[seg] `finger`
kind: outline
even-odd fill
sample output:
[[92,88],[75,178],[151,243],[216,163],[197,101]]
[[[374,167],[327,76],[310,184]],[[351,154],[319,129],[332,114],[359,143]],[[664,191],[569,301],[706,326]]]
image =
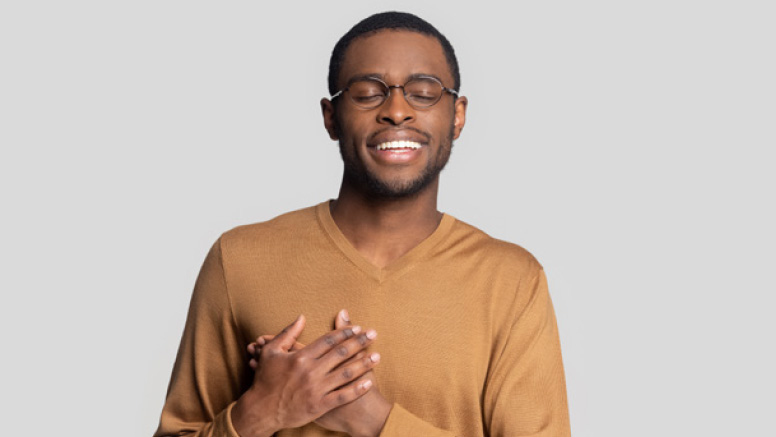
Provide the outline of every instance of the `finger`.
[[[252,356],[257,357],[260,355],[262,347],[258,342],[254,342],[247,345],[248,354]],[[305,345],[297,341],[291,349],[291,352],[303,349]],[[273,337],[275,336],[270,336]]]
[[327,376],[326,381],[327,386],[333,390],[359,378],[374,368],[380,361],[380,353],[373,352],[355,360],[351,360],[346,364],[335,369]]
[[300,314],[296,320],[277,335],[272,341],[268,342],[266,346],[277,347],[285,351],[290,351],[303,331],[305,324],[305,317]]
[[363,350],[356,354],[348,360],[342,363],[336,368],[334,369],[337,369],[350,364],[354,362],[367,356],[367,352]]
[[267,334],[266,335],[262,335],[258,337],[255,341],[258,345],[263,346],[275,338],[275,335],[271,335]]
[[[370,369],[366,372],[359,378],[356,381],[371,379],[373,384],[373,389],[379,389],[374,375],[373,370],[377,363],[375,365]],[[338,369],[344,366],[352,363],[363,358],[367,357],[371,353],[364,351],[357,354],[348,361],[342,364]],[[378,362],[381,358],[377,358]]]
[[335,329],[343,329],[351,324],[348,312],[344,309],[342,309],[335,318]]
[[256,341],[252,342],[248,344],[247,349],[249,355],[259,355],[261,347],[265,345],[275,337],[274,335],[261,335],[263,336],[257,337]]
[[370,329],[363,333],[355,335],[332,348],[319,358],[320,367],[328,372],[345,362],[359,352],[365,349],[373,342],[377,335],[376,331]]
[[322,399],[326,409],[330,410],[351,402],[366,394],[373,385],[372,381],[368,379],[355,381],[329,393]]
[[313,358],[317,359],[344,341],[353,337],[361,333],[361,327],[357,326],[353,326],[342,329],[338,329],[327,333],[317,339],[303,350],[302,352]]
[[[256,345],[257,345],[259,349],[270,342],[271,341],[277,336],[273,335],[263,335],[259,337],[258,337],[256,341],[252,343]],[[296,342],[291,350],[296,349],[300,349],[304,347],[305,345],[301,343],[297,342]]]

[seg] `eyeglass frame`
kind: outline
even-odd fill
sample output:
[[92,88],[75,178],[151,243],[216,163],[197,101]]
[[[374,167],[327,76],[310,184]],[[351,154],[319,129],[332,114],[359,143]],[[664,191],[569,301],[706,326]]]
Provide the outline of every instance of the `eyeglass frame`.
[[[390,97],[393,88],[401,88],[403,97],[408,104],[415,109],[427,109],[436,105],[442,98],[445,92],[449,93],[458,99],[460,94],[455,90],[451,88],[445,87],[441,80],[433,76],[421,75],[409,78],[403,85],[389,85],[380,78],[372,76],[358,77],[351,79],[345,87],[330,96],[330,102],[344,94],[350,87],[354,83],[360,81],[372,81],[380,83],[388,90],[384,100],[378,105],[373,108],[364,107],[356,103],[351,97],[351,101],[357,108],[368,110],[376,109],[382,106]],[[438,83],[441,87],[443,92],[438,99],[432,105],[416,107],[407,97],[406,92],[404,87],[409,83],[415,80],[421,79],[429,79]]]

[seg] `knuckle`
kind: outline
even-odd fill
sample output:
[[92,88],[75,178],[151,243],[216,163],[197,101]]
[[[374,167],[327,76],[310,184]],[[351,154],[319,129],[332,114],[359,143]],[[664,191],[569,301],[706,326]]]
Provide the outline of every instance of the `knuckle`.
[[348,352],[348,351],[347,347],[343,346],[340,346],[336,348],[336,353],[341,356],[347,356]]
[[345,380],[350,380],[353,376],[353,371],[349,368],[347,368],[342,371],[342,375]]
[[329,346],[332,346],[336,344],[336,341],[333,335],[327,335],[324,339],[325,344]]
[[337,403],[339,404],[343,404],[347,402],[348,400],[344,394],[345,393],[339,392],[341,393],[337,393],[336,398]]
[[305,403],[304,408],[307,414],[311,415],[315,414],[317,410],[317,406],[315,402],[311,399],[313,398],[308,398],[306,402]]
[[321,403],[322,408],[326,410],[330,410],[340,405],[336,404],[336,399],[331,395],[326,395],[328,396],[324,397]]
[[358,340],[359,344],[363,346],[367,344],[368,340],[367,336],[364,334],[359,336],[358,335]]
[[297,368],[304,367],[308,364],[308,359],[306,356],[302,355],[297,355],[293,358],[292,363],[292,365]]

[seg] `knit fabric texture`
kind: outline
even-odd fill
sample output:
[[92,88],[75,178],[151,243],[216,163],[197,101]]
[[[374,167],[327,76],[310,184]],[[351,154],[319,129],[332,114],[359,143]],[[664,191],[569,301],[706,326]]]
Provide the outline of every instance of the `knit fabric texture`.
[[[239,437],[230,422],[230,408],[253,381],[245,346],[262,334],[276,334],[303,313],[308,321],[299,341],[306,345],[333,328],[333,320],[340,309],[348,309],[353,324],[375,329],[379,336],[369,350],[379,351],[383,359],[374,370],[377,389],[394,405],[382,431],[384,437],[428,436],[437,437],[516,436],[553,437],[570,435],[565,384],[557,325],[543,269],[530,253],[516,245],[491,238],[487,234],[446,214],[433,234],[388,267],[378,268],[363,258],[340,231],[331,216],[327,202],[261,223],[238,227],[223,234],[208,253],[197,281],[156,436],[190,435]],[[340,436],[313,423],[300,428],[278,431],[277,436]]]

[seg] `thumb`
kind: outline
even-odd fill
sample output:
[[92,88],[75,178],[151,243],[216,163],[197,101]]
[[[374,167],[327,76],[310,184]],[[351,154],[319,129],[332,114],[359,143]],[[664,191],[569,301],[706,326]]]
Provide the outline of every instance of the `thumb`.
[[303,331],[305,324],[305,318],[303,315],[299,315],[297,319],[287,327],[278,335],[277,335],[273,341],[276,342],[278,347],[285,351],[290,351]]
[[343,309],[336,315],[334,324],[336,329],[341,329],[351,325],[351,322],[347,310]]

